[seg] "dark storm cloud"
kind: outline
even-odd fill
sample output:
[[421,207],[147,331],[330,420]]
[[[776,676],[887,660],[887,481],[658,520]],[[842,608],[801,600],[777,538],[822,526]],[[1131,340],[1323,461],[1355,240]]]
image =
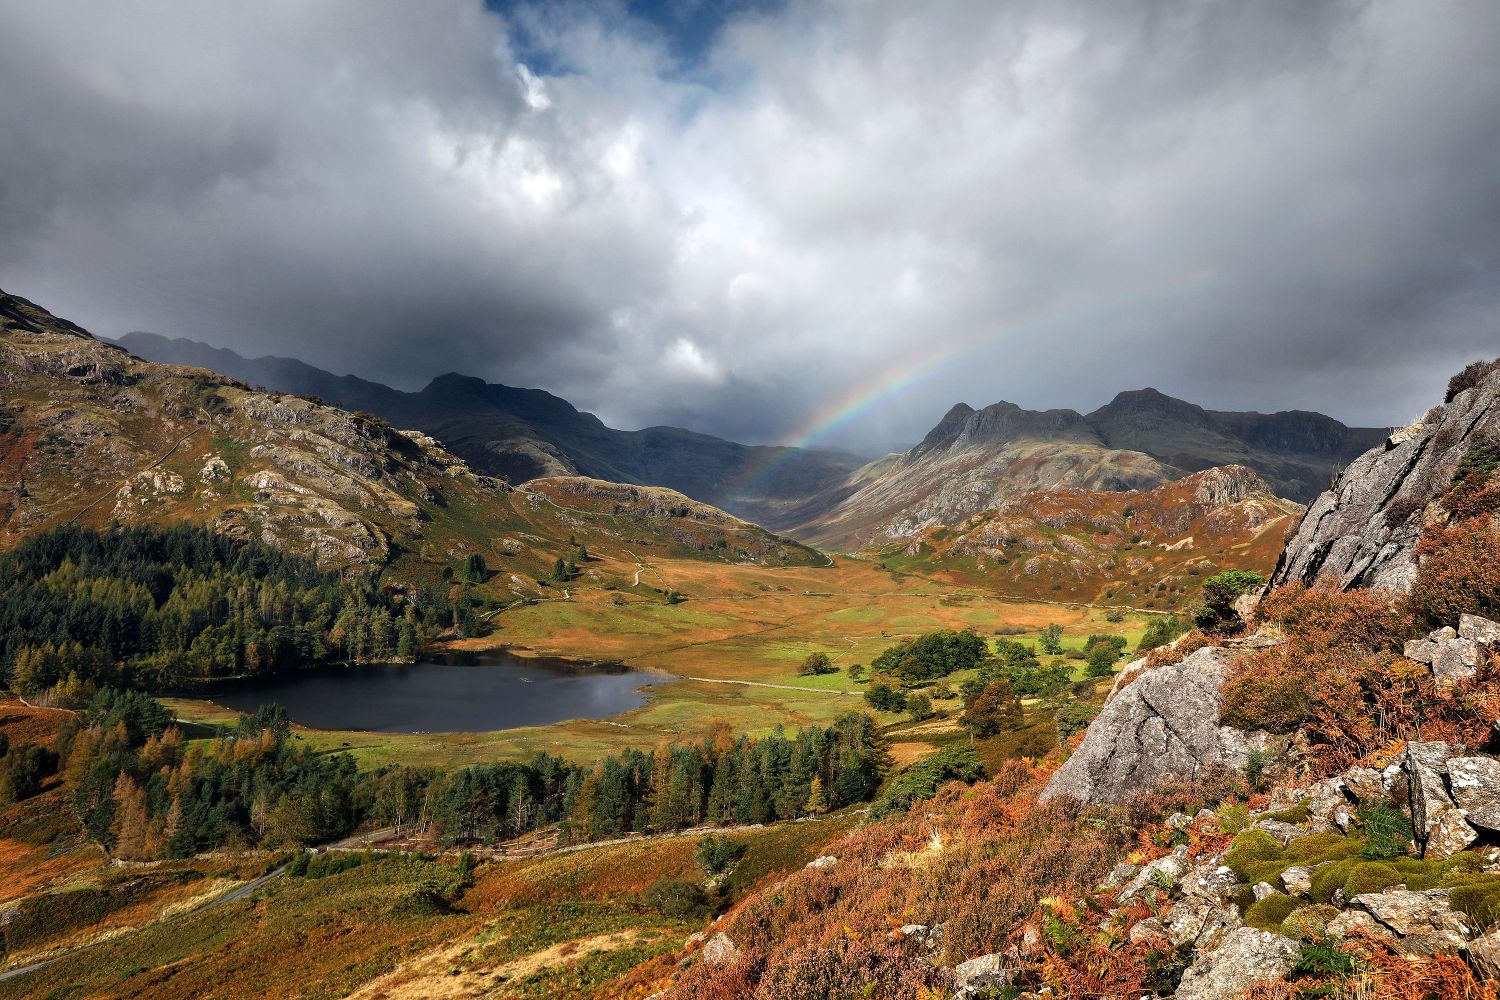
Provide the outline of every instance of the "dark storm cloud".
[[[1487,2],[960,2],[756,3],[707,19],[697,3],[436,3],[98,4],[0,2],[0,284],[108,335],[138,329],[201,338],[248,353],[281,353],[410,387],[448,369],[552,389],[626,427],[668,421],[754,441],[794,438],[847,411],[819,441],[870,447],[919,437],[954,400],[1093,408],[1121,388],[1150,385],[1216,408],[1318,408],[1361,424],[1403,422],[1431,403],[1451,369],[1500,347],[1500,6]],[[862,390],[882,387],[875,405],[858,407]]]

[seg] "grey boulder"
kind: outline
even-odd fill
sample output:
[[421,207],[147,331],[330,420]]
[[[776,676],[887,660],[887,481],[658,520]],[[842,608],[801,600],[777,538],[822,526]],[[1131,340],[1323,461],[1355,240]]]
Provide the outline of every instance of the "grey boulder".
[[1087,803],[1121,803],[1172,778],[1191,779],[1216,766],[1243,771],[1253,750],[1265,740],[1219,724],[1222,685],[1232,654],[1222,648],[1208,647],[1194,652],[1181,662],[1143,672],[1134,682],[1111,697],[1091,724],[1082,745],[1054,775],[1042,794],[1044,800],[1066,795]]

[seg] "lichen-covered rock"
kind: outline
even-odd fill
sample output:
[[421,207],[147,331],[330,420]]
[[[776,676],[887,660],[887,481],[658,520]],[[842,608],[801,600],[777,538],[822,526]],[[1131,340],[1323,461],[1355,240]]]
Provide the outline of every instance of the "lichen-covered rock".
[[1428,955],[1461,947],[1474,936],[1475,928],[1467,916],[1450,908],[1447,889],[1435,889],[1419,892],[1393,886],[1381,892],[1356,895],[1351,902],[1351,908],[1367,912],[1381,925],[1400,937],[1397,950],[1409,955]]
[[1385,802],[1389,793],[1380,772],[1367,767],[1353,767],[1342,775],[1344,786],[1362,808],[1367,808]]
[[1175,948],[1191,942],[1198,949],[1210,949],[1219,945],[1227,934],[1245,925],[1239,911],[1232,901],[1217,902],[1202,896],[1186,896],[1172,905],[1161,922],[1164,936]]
[[1414,424],[1394,434],[1347,466],[1330,489],[1313,501],[1271,575],[1269,586],[1324,580],[1346,590],[1359,587],[1405,593],[1416,573],[1415,550],[1423,526],[1425,509],[1434,496],[1453,479],[1456,468],[1473,443],[1493,431],[1500,422],[1500,372],[1494,372],[1443,406],[1435,407]]
[[1111,890],[1124,885],[1137,875],[1140,870],[1140,866],[1126,862],[1121,862],[1114,867],[1102,883],[1103,888]]
[[1489,654],[1489,647],[1472,636],[1489,634],[1487,627],[1494,624],[1475,616],[1464,615],[1462,619],[1469,622],[1466,635],[1447,626],[1433,631],[1426,638],[1407,641],[1402,652],[1406,658],[1428,665],[1438,680],[1450,684],[1474,676],[1479,666]]
[[1470,964],[1480,976],[1489,979],[1500,979],[1500,926],[1465,944],[1464,953]]
[[1442,742],[1415,742],[1409,742],[1401,759],[1406,778],[1411,815],[1417,838],[1424,846],[1443,814],[1456,806],[1447,793],[1445,777],[1447,759],[1453,754],[1449,744]]
[[1493,650],[1500,647],[1500,623],[1473,614],[1461,614],[1457,634],[1463,638],[1474,641]]
[[1306,866],[1290,866],[1282,872],[1282,882],[1289,894],[1300,896],[1306,896],[1311,893],[1312,869]]
[[1185,846],[1179,846],[1170,854],[1154,860],[1142,868],[1125,886],[1118,895],[1117,899],[1122,903],[1130,900],[1151,888],[1166,890],[1177,887],[1190,867]]
[[1291,971],[1300,953],[1300,946],[1291,939],[1279,934],[1242,927],[1230,932],[1218,948],[1200,954],[1184,975],[1175,995],[1180,1000],[1219,1000],[1240,996],[1257,981],[1282,979]]
[[1012,985],[1017,977],[1017,971],[1004,956],[997,954],[987,954],[964,962],[953,968],[955,991],[955,1000],[977,997],[987,990],[1004,988]]
[[1450,857],[1465,849],[1478,838],[1478,834],[1466,820],[1463,811],[1457,808],[1451,808],[1441,812],[1434,823],[1429,824],[1423,858],[1438,860]]
[[1393,943],[1397,940],[1397,935],[1379,922],[1366,911],[1349,909],[1344,911],[1328,923],[1327,930],[1329,937],[1336,941],[1342,941],[1357,935],[1367,936],[1376,940]]
[[1500,830],[1500,761],[1490,757],[1451,757],[1446,764],[1452,797],[1470,825],[1493,831]]
[[729,936],[722,931],[716,933],[709,939],[702,952],[703,961],[710,966],[717,966],[729,964],[740,958],[741,950]]
[[1081,747],[1054,775],[1043,793],[1043,799],[1067,795],[1088,803],[1120,803],[1173,777],[1189,779],[1217,766],[1243,771],[1250,752],[1265,740],[1218,724],[1221,702],[1221,688],[1232,653],[1220,648],[1207,646],[1178,663],[1142,673],[1136,681],[1110,698],[1091,724]]

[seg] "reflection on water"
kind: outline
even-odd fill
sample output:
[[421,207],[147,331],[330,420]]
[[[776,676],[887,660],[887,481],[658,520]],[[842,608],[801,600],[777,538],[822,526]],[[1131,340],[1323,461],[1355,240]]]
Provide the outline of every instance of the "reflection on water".
[[445,662],[323,667],[271,677],[230,681],[213,687],[207,697],[231,709],[252,713],[262,703],[277,702],[284,706],[294,722],[314,728],[401,732],[480,732],[553,723],[577,718],[602,719],[636,708],[645,702],[645,688],[661,682],[663,678],[618,667],[586,667],[526,659],[499,652],[446,658]]

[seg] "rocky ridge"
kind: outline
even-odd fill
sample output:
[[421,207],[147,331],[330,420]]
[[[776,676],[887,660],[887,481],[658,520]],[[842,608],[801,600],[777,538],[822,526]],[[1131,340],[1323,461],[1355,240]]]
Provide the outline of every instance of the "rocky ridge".
[[0,292],[0,543],[66,521],[85,525],[194,523],[317,557],[323,565],[379,568],[406,557],[443,562],[476,552],[503,566],[522,591],[577,546],[569,539],[627,540],[641,551],[715,560],[822,563],[822,555],[672,492],[641,488],[609,518],[597,517],[595,495],[614,486],[597,482],[585,490],[554,487],[545,503],[537,492],[521,495],[502,480],[481,474],[425,432],[394,429],[383,420],[300,396],[263,392],[211,371],[146,362],[21,298]]
[[1408,588],[1416,571],[1415,550],[1424,526],[1448,516],[1438,501],[1471,449],[1500,431],[1500,372],[1495,370],[1412,424],[1389,435],[1382,444],[1354,460],[1339,476],[1333,487],[1313,501],[1268,582],[1273,587],[1295,582],[1328,582],[1345,589],[1364,588],[1400,592]]
[[953,526],[932,528],[876,551],[887,567],[912,570],[1022,596],[1175,609],[1195,599],[1200,580],[1228,567],[1267,572],[1272,568],[1301,507],[1275,496],[1268,483],[1247,467],[1233,466],[1206,470],[1148,490],[1112,492],[1067,488],[1022,494]]
[[877,547],[940,525],[954,525],[1022,493],[1065,488],[1111,491],[1146,489],[1216,466],[1245,465],[1267,480],[1275,494],[1304,502],[1322,490],[1342,464],[1385,435],[1383,431],[1349,428],[1325,415],[1295,411],[1271,414],[1216,412],[1146,389],[1120,393],[1112,402],[1087,415],[1071,410],[1030,411],[1005,401],[977,410],[962,403],[952,408],[917,447],[858,472],[845,484],[845,495],[824,497],[823,509],[793,532],[814,544],[843,548]]

